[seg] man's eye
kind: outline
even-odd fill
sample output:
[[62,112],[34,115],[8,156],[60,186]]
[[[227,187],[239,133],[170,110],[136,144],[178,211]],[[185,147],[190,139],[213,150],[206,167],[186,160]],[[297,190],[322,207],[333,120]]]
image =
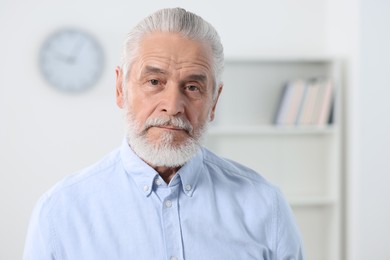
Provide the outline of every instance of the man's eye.
[[187,88],[186,89],[190,91],[199,91],[200,90],[199,87],[198,87],[194,85],[189,85],[185,87]]
[[151,79],[153,80],[149,80],[150,84],[153,85],[158,85],[159,84],[159,80],[155,79]]

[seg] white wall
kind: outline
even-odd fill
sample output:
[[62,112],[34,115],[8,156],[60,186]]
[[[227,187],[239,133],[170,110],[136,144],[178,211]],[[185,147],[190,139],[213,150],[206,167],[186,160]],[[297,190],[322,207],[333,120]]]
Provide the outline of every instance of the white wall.
[[389,31],[390,19],[390,2],[383,0],[361,0],[361,24],[360,73],[361,77],[360,96],[360,125],[361,133],[360,137],[361,143],[360,171],[359,222],[359,256],[363,259],[374,259],[385,260],[390,259],[390,250],[388,239],[390,228],[390,166],[389,162],[390,154],[390,83],[389,79],[390,71],[390,35]]
[[[198,13],[215,25],[223,40],[227,57],[261,57],[342,55],[356,63],[356,30],[358,26],[355,7],[357,0],[273,0],[209,1],[205,0],[191,1],[169,0],[122,1],[62,0],[57,1],[41,0],[1,0],[0,5],[0,204],[1,208],[0,235],[0,259],[20,259],[29,216],[34,204],[40,195],[61,178],[93,162],[119,144],[123,137],[121,113],[114,105],[114,68],[118,64],[121,45],[126,33],[141,18],[160,7],[181,6]],[[105,50],[107,62],[103,76],[97,86],[90,91],[79,95],[67,95],[56,91],[45,83],[37,67],[37,58],[40,45],[49,33],[61,26],[78,26],[92,32],[101,42]],[[375,152],[379,148],[379,136],[374,143],[369,142],[375,127],[367,128],[367,124],[378,126],[381,121],[368,122],[375,109],[363,112],[366,137],[361,143],[374,150],[365,151],[363,163],[365,174],[362,179],[367,182],[373,168],[375,178],[382,177],[386,153],[382,155],[379,166],[371,168],[376,160],[372,155],[381,156]],[[363,103],[363,109],[371,109],[378,99],[367,97]],[[362,210],[371,209],[378,214],[379,207],[369,208],[369,197],[364,197]],[[371,89],[363,94],[378,95],[382,92]],[[375,80],[375,71],[372,71],[366,81]],[[362,190],[368,193],[375,191],[375,185]],[[385,84],[378,84],[374,86],[382,91]],[[363,226],[369,223],[368,212],[363,216],[368,219]],[[370,179],[380,184],[382,179]],[[362,234],[368,235],[368,225]],[[376,44],[372,40],[367,46]],[[352,162],[357,161],[353,155]],[[368,252],[369,246],[363,248]],[[382,235],[377,229],[377,234]]]

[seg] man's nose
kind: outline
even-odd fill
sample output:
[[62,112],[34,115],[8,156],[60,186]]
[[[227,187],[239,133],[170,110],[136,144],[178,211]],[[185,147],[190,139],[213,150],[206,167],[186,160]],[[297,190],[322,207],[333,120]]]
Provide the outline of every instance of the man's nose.
[[173,86],[167,86],[164,91],[161,104],[161,112],[165,113],[169,116],[176,116],[181,114],[184,113],[185,103],[185,97],[180,87],[172,85]]

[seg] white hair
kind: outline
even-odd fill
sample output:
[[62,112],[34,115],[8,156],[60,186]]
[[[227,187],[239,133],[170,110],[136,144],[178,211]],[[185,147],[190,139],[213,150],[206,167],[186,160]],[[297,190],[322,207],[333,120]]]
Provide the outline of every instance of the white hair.
[[128,35],[123,48],[122,58],[123,86],[124,93],[126,93],[125,84],[128,79],[128,74],[131,68],[131,66],[137,54],[139,45],[145,35],[155,32],[168,32],[177,33],[188,39],[195,40],[206,43],[211,47],[212,55],[214,81],[213,92],[213,98],[217,97],[218,87],[216,87],[222,83],[222,75],[224,64],[224,58],[223,47],[218,34],[214,27],[209,23],[199,16],[184,9],[180,8],[168,8],[166,9],[162,9],[152,14],[144,19],[137,25],[133,29]]

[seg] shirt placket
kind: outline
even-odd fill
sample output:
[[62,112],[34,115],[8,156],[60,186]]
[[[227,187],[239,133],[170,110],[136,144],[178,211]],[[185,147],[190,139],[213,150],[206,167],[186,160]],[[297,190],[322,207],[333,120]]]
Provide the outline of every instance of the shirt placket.
[[179,215],[178,199],[179,199],[179,185],[174,186],[176,187],[171,187],[171,193],[163,200],[162,207],[162,221],[164,229],[164,233],[166,245],[167,259],[170,260],[184,260],[183,254],[183,250],[181,229]]

